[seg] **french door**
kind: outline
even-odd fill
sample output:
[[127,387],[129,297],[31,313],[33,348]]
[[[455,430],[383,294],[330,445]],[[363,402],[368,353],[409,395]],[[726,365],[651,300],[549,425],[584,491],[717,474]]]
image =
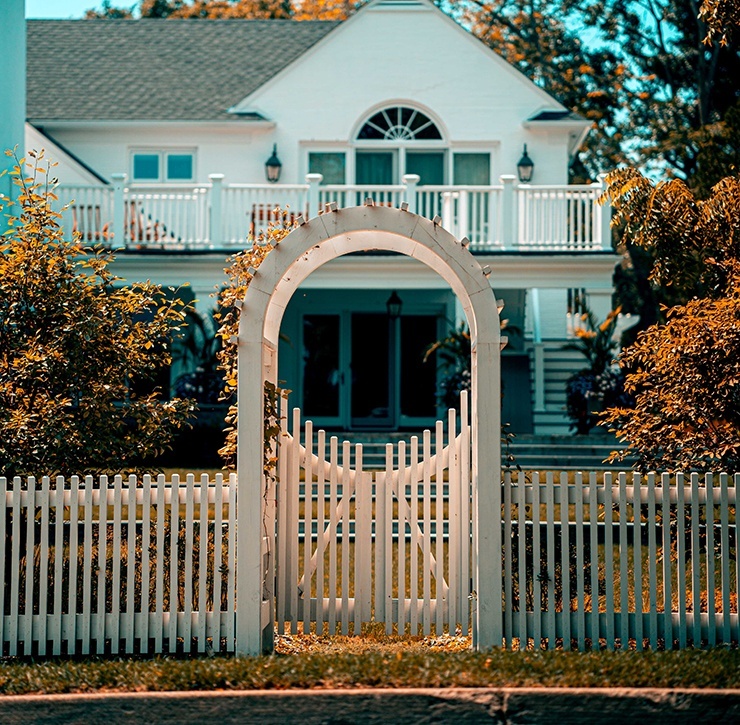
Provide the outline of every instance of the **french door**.
[[427,314],[405,315],[395,320],[384,313],[366,312],[327,313],[303,315],[302,384],[302,407],[304,414],[319,425],[344,428],[389,429],[405,426],[422,426],[434,420],[438,412],[435,398],[437,372],[435,360],[424,361],[425,350],[438,338],[440,329],[439,316]]

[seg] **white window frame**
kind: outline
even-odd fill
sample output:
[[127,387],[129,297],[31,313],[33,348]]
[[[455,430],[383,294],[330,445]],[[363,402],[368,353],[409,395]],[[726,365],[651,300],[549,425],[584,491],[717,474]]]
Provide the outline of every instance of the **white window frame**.
[[[169,183],[173,184],[182,183],[190,183],[196,180],[197,176],[196,167],[197,156],[195,148],[181,148],[177,147],[173,148],[151,147],[137,147],[130,149],[129,160],[130,178],[132,183]],[[192,176],[188,179],[177,179],[171,180],[167,178],[166,173],[167,158],[171,155],[190,155],[192,158]],[[137,179],[134,175],[134,159],[136,155],[157,155],[159,159],[158,166],[159,173],[157,179]]]

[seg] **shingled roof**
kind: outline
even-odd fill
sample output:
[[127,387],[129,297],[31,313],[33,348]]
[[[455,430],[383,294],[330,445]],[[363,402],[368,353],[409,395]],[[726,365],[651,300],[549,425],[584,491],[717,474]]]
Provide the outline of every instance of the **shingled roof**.
[[238,121],[228,110],[301,55],[339,24],[335,22],[276,20],[107,20],[32,20],[27,22],[27,118],[33,122],[56,121],[141,120]]

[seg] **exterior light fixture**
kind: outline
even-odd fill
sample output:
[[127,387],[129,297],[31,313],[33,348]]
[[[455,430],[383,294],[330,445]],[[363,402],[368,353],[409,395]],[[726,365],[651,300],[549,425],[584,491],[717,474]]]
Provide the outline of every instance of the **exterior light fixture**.
[[396,319],[400,317],[403,303],[396,291],[394,290],[388,299],[386,304],[388,315],[391,319]]
[[521,183],[528,183],[532,180],[534,164],[527,151],[527,145],[524,143],[523,154],[517,165],[518,176]]
[[269,182],[274,183],[278,182],[280,177],[282,164],[277,155],[277,147],[274,143],[272,154],[265,163],[266,178]]

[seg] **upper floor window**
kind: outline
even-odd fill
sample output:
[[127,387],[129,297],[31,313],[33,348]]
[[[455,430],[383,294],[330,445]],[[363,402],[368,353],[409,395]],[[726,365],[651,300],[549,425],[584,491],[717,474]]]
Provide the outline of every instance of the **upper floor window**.
[[132,181],[192,181],[194,177],[194,155],[193,151],[179,150],[166,151],[149,150],[145,151],[136,151],[132,153]]
[[363,125],[358,134],[357,139],[372,141],[378,140],[393,141],[442,140],[442,135],[433,121],[421,111],[407,107],[397,106],[381,110],[376,113]]

